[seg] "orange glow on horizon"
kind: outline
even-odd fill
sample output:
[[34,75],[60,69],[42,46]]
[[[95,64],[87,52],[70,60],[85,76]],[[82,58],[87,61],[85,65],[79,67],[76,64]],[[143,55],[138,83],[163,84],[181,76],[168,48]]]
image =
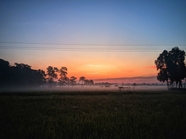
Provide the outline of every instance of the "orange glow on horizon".
[[[68,68],[68,72],[67,76],[69,77],[73,76],[77,77],[77,80],[82,76],[86,77],[88,79],[96,79],[113,78],[128,77],[145,76],[153,76],[157,75],[157,71],[156,70],[153,66],[149,66],[143,67],[134,68],[135,66],[136,65],[131,65],[126,68],[127,67],[122,66],[106,64],[86,64],[82,65],[78,65],[74,66],[73,65],[65,66]],[[46,70],[47,66],[39,69],[43,69],[46,73]],[[62,66],[57,66],[57,63],[56,66],[50,65],[54,67],[60,68]],[[33,67],[36,69],[38,69],[39,65]],[[148,74],[145,74],[146,73]]]
[[13,62],[24,63],[30,65],[34,69],[41,69],[45,71],[46,73],[47,66],[51,66],[59,68],[63,66],[63,67],[67,67],[68,71],[67,77],[76,76],[78,80],[80,76],[84,76],[88,79],[92,79],[115,78],[126,77],[147,76],[155,76],[157,75],[157,71],[155,67],[154,61],[157,57],[158,53],[149,53],[129,52],[131,53],[119,52],[115,53],[111,52],[84,52],[74,51],[76,52],[71,51],[67,53],[68,52],[54,51],[45,51],[45,55],[41,57],[43,51],[37,51],[34,53],[34,57],[33,59],[33,55],[29,56],[30,51],[24,51],[24,55],[29,55],[24,59],[19,59],[11,62]]

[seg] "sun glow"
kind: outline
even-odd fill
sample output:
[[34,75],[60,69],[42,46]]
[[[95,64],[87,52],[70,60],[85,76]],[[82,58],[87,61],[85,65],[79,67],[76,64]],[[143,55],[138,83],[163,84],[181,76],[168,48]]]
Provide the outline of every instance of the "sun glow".
[[109,74],[114,71],[116,67],[114,65],[106,64],[86,64],[84,65],[83,65],[79,67],[79,71],[83,73],[87,76],[94,77],[92,78],[104,77],[108,77]]
[[[9,61],[11,61],[12,66],[14,62],[23,63],[31,65],[33,69],[41,69],[46,71],[46,68],[49,66],[60,68],[61,66],[66,67],[67,67],[68,71],[67,77],[68,76],[69,77],[74,76],[78,78],[82,76],[86,77],[87,79],[114,78],[127,77],[142,76],[146,76],[157,75],[157,72],[154,66],[154,60],[157,56],[157,54],[155,53],[146,53],[132,52],[128,53],[124,52],[119,52],[115,53],[111,52],[91,52],[85,51],[87,52],[75,51],[69,51],[68,53],[65,51],[52,51],[44,50],[46,51],[39,50],[35,51],[18,50],[14,51],[12,55],[16,55],[15,61],[7,58],[5,58]],[[11,51],[7,51],[11,54]],[[24,55],[24,59],[22,58]]]

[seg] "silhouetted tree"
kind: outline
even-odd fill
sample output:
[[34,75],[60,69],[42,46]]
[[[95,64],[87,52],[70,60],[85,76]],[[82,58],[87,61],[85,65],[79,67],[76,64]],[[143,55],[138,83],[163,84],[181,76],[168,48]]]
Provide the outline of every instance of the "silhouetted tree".
[[92,80],[84,79],[84,85],[93,85],[94,83],[94,81]]
[[45,71],[44,71],[40,69],[38,70],[34,70],[35,78],[34,77],[35,81],[34,80],[35,84],[40,84],[41,85],[45,83],[46,83],[46,76]]
[[13,75],[14,73],[13,77],[15,77],[16,83],[16,84],[21,85],[27,86],[32,85],[33,85],[33,79],[34,81],[33,76],[33,72],[31,68],[32,67],[26,64],[20,63],[14,63],[15,67],[13,67],[14,71],[13,69]]
[[11,69],[12,72],[11,77],[12,75],[15,83],[15,84],[19,85],[30,86],[39,86],[45,83],[45,77],[46,75],[44,71],[39,69],[40,70],[34,70],[30,68],[32,67],[26,64],[20,63],[20,64],[18,63],[13,64],[16,66],[11,67],[12,71]]
[[51,87],[54,82],[54,79],[57,79],[58,76],[57,75],[58,70],[59,72],[58,68],[50,66],[48,66],[47,69],[47,77],[48,75],[47,81],[50,85]]
[[70,83],[72,86],[76,84],[76,79],[78,79],[74,76],[71,76],[69,80],[70,80]]
[[185,59],[185,52],[181,50],[177,47],[173,47],[171,51],[164,50],[159,56],[155,62],[157,69],[158,70],[160,70],[158,74],[157,79],[161,82],[167,82],[167,86],[169,90],[171,84],[172,86],[175,81],[177,85],[179,82],[179,88],[182,88],[182,78],[183,80],[186,76],[186,69],[184,61]]
[[10,80],[10,66],[9,62],[2,59],[0,59],[0,85],[1,87],[6,85],[10,82],[9,78]]
[[92,85],[94,85],[94,81],[93,80],[89,80],[89,84]]
[[59,73],[60,77],[58,81],[59,81],[59,85],[63,85],[68,84],[69,80],[67,76],[68,72],[67,74],[67,68],[65,67],[61,67],[59,71]]
[[87,79],[84,80],[84,85],[89,85],[89,80]]
[[85,81],[86,78],[83,76],[82,75],[79,79],[79,80],[82,84],[83,85]]
[[94,81],[92,80],[85,80],[85,84],[89,85],[93,85],[94,83]]
[[22,87],[35,86],[39,86],[45,83],[45,75],[44,71],[40,70],[34,70],[30,68],[32,67],[26,64],[20,63],[15,63],[14,66],[11,66],[8,61],[7,61],[0,59],[0,87],[9,87],[7,86],[16,87]]

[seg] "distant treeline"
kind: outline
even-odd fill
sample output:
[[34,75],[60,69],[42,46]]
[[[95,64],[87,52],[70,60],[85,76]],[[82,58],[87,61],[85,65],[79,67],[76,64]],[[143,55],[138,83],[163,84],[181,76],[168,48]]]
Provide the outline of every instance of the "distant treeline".
[[[51,86],[60,85],[72,85],[72,86],[76,84],[76,79],[78,78],[74,76],[68,77],[67,76],[67,69],[66,67],[62,67],[59,69],[56,67],[48,66],[47,69],[46,74],[45,71],[40,69],[36,70],[31,68],[31,66],[26,64],[20,63],[14,63],[14,65],[12,67],[9,62],[2,59],[0,59],[0,88],[5,87],[21,87],[40,86],[46,84],[51,87]],[[79,78],[79,82],[83,85],[91,85],[95,83],[93,82],[95,81],[86,79],[83,75]]]

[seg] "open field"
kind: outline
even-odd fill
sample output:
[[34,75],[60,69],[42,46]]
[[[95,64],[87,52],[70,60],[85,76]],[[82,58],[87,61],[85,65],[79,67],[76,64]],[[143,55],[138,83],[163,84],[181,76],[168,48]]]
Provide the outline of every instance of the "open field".
[[159,91],[153,90],[143,91],[128,90],[122,91],[111,91],[107,90],[105,91],[85,91],[49,92],[34,92],[0,93],[0,138],[4,139],[7,138],[25,138],[23,139],[30,138],[48,138],[52,139],[57,138],[63,139],[76,138],[82,139],[83,138],[111,138],[109,139],[137,138],[141,139],[148,138],[166,138],[170,139],[181,138],[186,138],[186,94],[182,91],[165,91],[167,90]]

